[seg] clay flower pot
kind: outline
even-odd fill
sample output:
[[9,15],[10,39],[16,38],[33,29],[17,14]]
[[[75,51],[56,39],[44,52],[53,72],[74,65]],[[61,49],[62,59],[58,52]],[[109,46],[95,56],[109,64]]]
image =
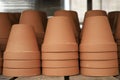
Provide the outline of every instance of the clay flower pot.
[[13,25],[11,30],[7,45],[6,49],[4,53],[4,57],[3,70],[3,75],[8,76],[31,76],[40,75],[40,51],[39,51],[35,35],[34,31],[30,25],[20,24],[15,24],[17,25]]
[[45,36],[44,41],[42,45],[42,52],[59,52],[78,51],[78,48],[77,43],[76,43],[74,34],[73,29],[74,24],[72,22],[68,17],[60,16],[56,16],[58,17],[53,17],[48,20],[48,23]]
[[118,17],[119,14],[120,16],[120,11],[113,11],[108,13],[108,17],[110,24],[113,34],[114,34],[116,29]]
[[73,26],[73,28],[76,38],[76,39],[79,44],[79,38],[80,30],[79,21],[78,17],[77,12],[73,11],[61,10],[59,10],[55,12],[54,15],[55,16],[65,16],[71,18],[71,20],[73,20],[75,26]]
[[117,47],[114,41],[114,39],[112,35],[112,34],[108,20],[106,16],[92,16],[94,17],[89,17],[84,20],[86,20],[84,24],[85,27],[84,28],[83,36],[82,37],[80,47],[80,52],[100,52],[113,51],[117,51]]
[[27,11],[23,11],[20,18],[20,22],[18,23],[23,24],[27,24],[32,26],[35,31],[35,32],[39,46],[40,49],[44,36],[44,32],[42,20],[42,17],[40,17],[40,12],[35,10],[25,10]]
[[11,28],[12,25],[11,25],[8,14],[6,13],[0,13],[0,41],[1,51],[4,52],[8,39]]
[[108,68],[106,69],[102,68],[104,69],[100,69],[86,68],[81,68],[81,74],[87,76],[111,76],[118,75],[119,71],[118,73],[118,68]]

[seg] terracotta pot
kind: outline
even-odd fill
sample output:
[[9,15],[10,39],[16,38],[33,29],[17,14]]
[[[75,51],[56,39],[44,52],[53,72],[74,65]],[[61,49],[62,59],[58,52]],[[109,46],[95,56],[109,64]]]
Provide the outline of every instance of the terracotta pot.
[[21,53],[19,52],[23,53],[21,52],[26,53],[24,52],[28,53],[29,56],[29,52],[32,53],[38,53],[39,51],[35,35],[33,30],[31,26],[23,24],[16,24],[18,25],[13,25],[12,29],[11,30],[9,38],[6,49],[5,53],[9,53],[7,54],[11,53],[12,54],[13,53],[14,55],[15,52],[18,53],[16,52]]
[[45,68],[63,68],[68,67],[66,68],[71,67],[78,67],[78,60],[66,60],[58,61],[52,60],[54,61],[50,60],[52,61],[48,60],[43,60],[42,63],[42,67]]
[[73,67],[69,68],[42,68],[43,72],[43,75],[52,76],[66,76],[75,75],[79,73],[79,68],[77,67]]
[[9,60],[4,60],[4,65],[3,63],[4,68],[14,68],[20,69],[23,68],[21,69],[25,68],[23,69],[27,68],[26,69],[30,68],[28,69],[33,68],[40,68],[40,64],[37,63],[40,63],[40,60],[11,60],[7,59]]
[[114,60],[108,60],[94,61],[80,61],[80,66],[83,68],[114,68],[118,67],[118,60],[116,59]]
[[2,52],[4,51],[6,46],[9,35],[10,31],[12,25],[11,24],[7,13],[0,13],[0,44]]
[[20,76],[24,77],[25,76],[35,76],[40,75],[40,68],[36,68],[28,69],[16,69],[4,68],[3,71],[3,75],[8,76],[20,77]]
[[74,33],[73,30],[73,26],[74,26],[72,22],[68,17],[61,16],[57,17],[59,16],[55,17],[53,17],[48,20],[48,23],[46,32],[44,40],[42,47],[42,52],[63,52],[74,51],[78,51],[78,47],[76,42],[75,39]]
[[113,76],[118,75],[119,71],[118,73],[118,68],[111,68],[101,69],[87,68],[81,68],[81,75],[90,76]]
[[67,60],[74,59],[78,59],[78,52],[74,52],[62,53],[64,52],[60,53],[56,52],[57,53],[42,53],[42,60]]
[[80,53],[80,60],[106,60],[117,59],[118,58],[117,53],[118,52],[100,52],[98,53],[94,52],[96,53],[92,53],[86,52],[88,53]]
[[120,14],[116,17],[118,18],[116,23],[115,34],[115,38],[118,43],[120,40],[120,30],[119,32],[120,28]]
[[21,13],[9,13],[8,16],[9,14],[9,19],[10,19],[12,26],[14,24],[18,24],[19,22],[20,17]]
[[82,37],[80,47],[80,52],[99,52],[103,51],[101,52],[112,51],[117,51],[117,47],[114,41],[110,27],[108,20],[106,16],[92,16],[94,17],[89,17],[84,20],[86,20],[84,24],[85,27],[84,28],[83,36]]
[[[44,37],[44,32],[42,20],[42,17],[40,17],[40,12],[35,10],[25,10],[27,11],[23,11],[20,18],[20,22],[18,23],[23,24],[27,24],[32,26],[35,31],[36,36],[38,41],[39,47],[41,46],[42,42],[42,41]],[[39,41],[38,39],[42,39],[42,40]]]
[[116,27],[118,16],[119,14],[120,16],[120,11],[113,11],[108,13],[108,17],[111,27],[113,34],[115,33]]
[[80,30],[79,21],[77,13],[78,12],[72,11],[63,10],[59,10],[55,12],[54,15],[55,16],[65,16],[71,18],[71,20],[73,20],[75,26],[73,26],[73,28],[76,38],[76,39],[79,44],[79,34]]

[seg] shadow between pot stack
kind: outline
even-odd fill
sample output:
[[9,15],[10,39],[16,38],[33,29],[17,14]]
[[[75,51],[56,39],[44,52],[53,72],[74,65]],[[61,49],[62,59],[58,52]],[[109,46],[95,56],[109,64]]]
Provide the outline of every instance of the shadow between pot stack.
[[79,38],[80,31],[80,27],[79,24],[80,26],[79,22],[78,15],[76,11],[64,10],[59,10],[55,12],[54,15],[55,16],[65,16],[71,18],[71,20],[73,20],[75,26],[73,28],[76,39],[76,40],[79,45],[79,40],[80,36]]
[[16,77],[21,76],[31,76],[40,75],[40,51],[39,51],[36,39],[35,34],[31,26],[22,24],[15,24],[17,25],[13,25],[11,30],[7,45],[6,49],[4,53],[4,57],[3,70],[3,75],[8,76],[12,76]]
[[2,52],[4,52],[8,39],[11,28],[12,25],[11,24],[9,18],[8,13],[0,13],[0,48]]
[[[115,40],[117,44],[118,52],[118,58],[119,64],[120,62],[120,30],[119,32],[120,28],[120,15],[119,13],[116,26],[115,35]],[[120,68],[120,64],[119,65]],[[119,72],[120,72],[120,71],[119,70]]]
[[18,23],[23,24],[27,24],[32,26],[35,31],[36,36],[39,47],[40,51],[41,49],[41,45],[43,41],[44,35],[43,21],[42,21],[44,16],[42,16],[43,13],[39,11],[35,10],[26,10],[24,11],[23,11],[20,18],[20,22]]
[[120,15],[120,11],[111,11],[113,12],[109,12],[108,15],[109,22],[113,33],[114,36],[115,34],[116,27],[117,25],[118,15]]
[[53,17],[48,20],[47,28],[46,31],[43,44],[42,45],[42,73],[43,75],[52,76],[67,76],[74,75],[79,73],[78,60],[78,47],[77,42],[76,42],[74,33],[73,28],[74,24],[72,20],[70,18],[63,16],[55,16],[57,17]]
[[91,76],[111,76],[118,75],[118,61],[117,50],[117,46],[114,41],[114,39],[112,35],[112,31],[111,31],[107,16],[90,16],[92,17],[87,17],[85,20],[81,41],[80,45],[79,49],[80,47],[80,63],[81,73],[82,75]]

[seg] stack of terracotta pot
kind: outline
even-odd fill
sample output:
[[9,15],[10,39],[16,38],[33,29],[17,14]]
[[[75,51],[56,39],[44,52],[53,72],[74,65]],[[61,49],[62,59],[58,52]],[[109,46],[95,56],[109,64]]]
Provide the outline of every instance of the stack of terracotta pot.
[[118,57],[120,63],[120,30],[119,32],[120,28],[120,15],[119,13],[116,26],[115,35],[115,39],[117,44],[118,50]]
[[77,12],[75,11],[71,11],[63,10],[59,10],[55,12],[54,15],[55,16],[64,16],[68,17],[72,20],[73,20],[75,26],[73,28],[76,39],[76,40],[79,45],[79,40],[80,36],[79,38],[80,30],[79,21]]
[[[27,24],[32,26],[35,32],[37,38],[38,46],[39,44],[39,49],[41,49],[41,45],[43,41],[44,35],[44,31],[43,24],[45,25],[45,22],[46,22],[43,17],[45,16],[43,15],[47,15],[42,12],[35,10],[26,10],[24,11],[23,11],[20,18],[20,22],[18,23],[23,24]],[[46,18],[45,17],[45,19],[46,19]],[[44,23],[43,23],[43,22],[44,22]]]
[[74,25],[73,21],[69,18],[64,16],[55,16],[57,17],[53,17],[48,20],[48,23],[45,36],[44,41],[42,47],[42,71],[43,75],[54,76],[65,76],[74,75],[79,73],[78,60],[78,48],[77,43],[75,39],[74,31],[73,29]]
[[[117,46],[114,41],[114,39],[112,35],[112,32],[110,28],[110,24],[109,24],[107,16],[102,16],[96,15],[98,16],[90,16],[85,18],[84,26],[83,26],[84,28],[82,29],[84,29],[82,33],[82,37],[80,47],[80,65],[81,73],[82,75],[93,76],[109,76],[118,75],[118,61],[117,57],[118,59],[117,52]],[[89,10],[86,14],[86,17],[88,12],[89,14]],[[93,12],[94,14],[94,11]]]
[[16,24],[18,25],[13,25],[12,29],[11,30],[7,45],[6,49],[4,53],[4,57],[3,70],[3,75],[8,76],[31,76],[40,75],[40,54],[37,43],[36,39],[35,34],[31,26],[22,24]]

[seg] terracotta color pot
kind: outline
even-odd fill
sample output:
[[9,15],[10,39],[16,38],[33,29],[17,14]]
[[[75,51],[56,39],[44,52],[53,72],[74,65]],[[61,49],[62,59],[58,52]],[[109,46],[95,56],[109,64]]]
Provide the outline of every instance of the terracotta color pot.
[[108,13],[108,17],[111,27],[113,34],[115,33],[116,27],[118,16],[120,13],[120,11],[113,11]]
[[97,53],[80,53],[80,60],[106,60],[117,59],[118,58],[117,53],[118,52],[101,52]]
[[20,69],[23,68],[21,69],[25,68],[23,69],[27,68],[25,69],[32,68],[40,68],[40,64],[37,63],[40,63],[40,60],[11,60],[7,59],[9,60],[4,60],[4,65],[3,63],[4,68],[18,68]]
[[[38,53],[39,51],[35,35],[33,30],[31,26],[22,24],[16,24],[18,25],[13,25],[12,29],[11,30],[11,31],[7,45],[5,53],[9,54],[9,53],[13,54],[12,53],[14,54],[16,52],[17,53],[21,53],[22,56],[22,53],[26,53],[24,52],[28,53],[29,56],[29,52],[34,54],[34,53]],[[28,57],[27,55],[26,58]]]
[[66,76],[75,75],[79,73],[79,68],[77,67],[73,67],[69,68],[42,68],[43,72],[43,75],[52,76]]
[[78,67],[78,60],[66,60],[58,61],[54,61],[50,60],[52,61],[44,60],[42,62],[42,67],[45,68],[63,68],[68,67],[66,68],[71,67]]
[[53,17],[48,20],[48,23],[46,32],[44,40],[42,47],[42,52],[59,52],[78,51],[78,47],[76,42],[75,39],[74,33],[73,30],[73,26],[74,26],[72,22],[68,17],[60,16],[58,17]]
[[120,40],[120,30],[119,32],[120,28],[120,14],[116,17],[118,18],[116,24],[115,37],[116,41],[119,42]]
[[80,47],[80,52],[99,52],[103,51],[101,52],[110,51],[117,51],[117,47],[114,41],[110,27],[108,20],[106,16],[92,16],[94,17],[89,17],[84,20],[86,20],[84,24],[85,27],[84,28],[83,36],[82,37]]
[[104,69],[100,69],[86,68],[81,68],[81,75],[90,76],[113,76],[118,75],[119,71],[118,73],[118,68],[110,68]]
[[73,26],[73,28],[76,38],[76,39],[78,43],[80,29],[78,16],[77,13],[78,12],[72,11],[63,10],[59,10],[55,12],[54,15],[55,16],[65,16],[71,18],[71,20],[73,20],[75,26]]
[[19,22],[20,17],[21,13],[9,13],[8,16],[9,14],[9,19],[10,19],[12,26],[14,24],[18,24]]
[[40,68],[26,69],[16,69],[4,68],[3,71],[3,75],[8,76],[12,76],[16,77],[23,76],[35,76],[40,75]]
[[[23,24],[28,24],[32,26],[35,31],[36,36],[38,41],[39,47],[41,46],[42,42],[44,36],[44,32],[42,20],[42,17],[40,17],[40,12],[35,10],[25,10],[27,11],[23,11],[20,18],[20,22],[18,23]],[[42,40],[39,41],[38,39],[42,39]]]
[[80,61],[80,66],[83,68],[114,68],[118,67],[118,60],[116,59],[114,60],[109,60],[95,61]]
[[11,27],[11,24],[7,13],[0,13],[0,42],[1,50],[4,51],[6,46],[9,35]]
[[42,60],[67,60],[74,59],[78,59],[78,52],[71,52],[65,53],[61,52],[63,53],[42,53]]

